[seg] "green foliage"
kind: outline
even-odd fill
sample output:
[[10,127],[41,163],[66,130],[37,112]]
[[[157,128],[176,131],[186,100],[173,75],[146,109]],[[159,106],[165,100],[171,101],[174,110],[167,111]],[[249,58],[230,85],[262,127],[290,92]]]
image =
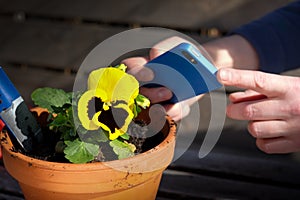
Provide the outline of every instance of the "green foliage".
[[110,146],[114,149],[112,150],[117,154],[119,159],[120,159],[126,158],[134,156],[135,146],[133,144],[121,141],[117,139],[109,142]]
[[31,95],[31,97],[35,105],[45,108],[51,113],[56,109],[54,108],[61,108],[66,104],[71,104],[71,98],[72,94],[71,93],[67,93],[61,89],[57,89],[46,87],[44,88],[39,88],[34,91]]
[[134,107],[133,109],[134,117],[138,117],[136,116],[143,110],[141,109],[145,109],[150,106],[150,102],[148,98],[140,94],[138,94],[138,95],[135,99],[135,104],[133,105]]
[[34,103],[38,106],[47,109],[51,115],[50,116],[49,129],[55,132],[59,132],[62,134],[60,138],[69,139],[76,137],[76,131],[75,127],[72,106],[72,93],[66,93],[64,90],[46,87],[44,88],[39,88],[34,91],[31,96]]
[[[108,142],[114,153],[121,159],[134,156],[135,146],[127,142],[130,137],[127,133],[121,135],[118,139],[111,141],[109,139],[108,133],[101,128],[97,130],[87,130],[80,125],[77,113],[77,104],[78,100],[82,94],[81,92],[72,93],[68,93],[60,89],[57,89],[45,87],[46,88],[39,88],[34,91],[31,96],[34,103],[40,107],[45,108],[49,111],[50,115],[48,122],[49,129],[56,133],[60,133],[61,136],[55,148],[58,153],[63,152],[68,160],[73,163],[84,163],[92,161],[98,156],[104,154],[101,151],[101,143]],[[150,105],[149,99],[139,94],[135,101],[134,113],[136,117],[141,110],[142,109]]]
[[114,67],[117,68],[125,72],[126,72],[127,66],[123,64],[121,64]]
[[66,147],[64,150],[65,156],[70,162],[75,163],[86,163],[92,161],[99,153],[99,146],[95,144],[88,143],[80,141],[79,139],[75,139],[74,141],[65,141]]

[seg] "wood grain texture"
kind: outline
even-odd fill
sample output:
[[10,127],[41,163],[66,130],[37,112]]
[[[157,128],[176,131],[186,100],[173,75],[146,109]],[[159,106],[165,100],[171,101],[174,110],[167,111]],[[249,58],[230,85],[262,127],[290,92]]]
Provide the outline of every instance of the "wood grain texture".
[[[29,106],[31,106],[30,94],[37,87],[55,87],[64,89],[68,92],[72,90],[76,72],[87,54],[102,41],[117,33],[136,27],[152,26],[172,28],[187,34],[200,42],[211,40],[208,30],[215,28],[225,33],[242,24],[259,17],[274,9],[286,4],[292,0],[166,0],[133,0],[129,1],[113,0],[108,1],[100,0],[55,0],[51,1],[41,0],[0,0],[0,64],[4,69]],[[247,131],[247,122],[243,122],[226,118],[222,133],[216,145],[209,155],[200,160],[198,154],[211,120],[212,105],[210,94],[199,100],[199,106],[192,107],[192,111],[200,112],[200,120],[183,121],[177,124],[185,133],[180,139],[186,140],[195,134],[191,144],[188,149],[183,149],[184,153],[176,162],[172,163],[164,174],[158,193],[157,200],[186,199],[192,200],[197,199],[283,199],[287,197],[293,199],[300,199],[300,155],[296,153],[284,155],[268,155],[261,152],[255,147],[255,141]],[[24,199],[18,183],[6,172],[0,159],[0,200],[4,199],[19,200]],[[223,101],[223,95],[222,91],[217,91],[214,97],[217,102]],[[218,117],[225,114],[225,110],[220,107],[215,107],[214,112],[218,113]],[[221,122],[217,121],[210,127],[215,131]],[[286,73],[290,75],[299,76],[299,70]]]
[[81,0],[76,1],[68,0],[55,0],[51,1],[41,0],[27,0],[26,2],[21,0],[0,0],[0,12],[4,13],[15,12],[22,12],[31,15],[48,17],[74,19],[96,21],[104,23],[140,25],[147,26],[159,26],[195,30],[202,28],[216,27],[222,29],[229,30],[258,17],[291,1],[289,0],[267,0],[263,1],[259,0],[186,0],[166,0],[162,1],[158,0],[133,0],[129,1],[115,0],[108,1],[100,0],[91,0],[87,1]]

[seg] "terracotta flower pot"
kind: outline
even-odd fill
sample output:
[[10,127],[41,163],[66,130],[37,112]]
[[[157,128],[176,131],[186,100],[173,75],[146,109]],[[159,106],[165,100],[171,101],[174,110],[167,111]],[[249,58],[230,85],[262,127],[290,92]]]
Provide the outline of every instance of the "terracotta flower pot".
[[[2,130],[5,125],[1,119],[0,121],[0,131],[2,131]],[[2,159],[2,151],[0,147],[0,159]]]
[[175,146],[175,135],[176,127],[170,118],[167,117],[167,121],[162,131],[166,136],[163,142],[154,148],[141,154],[126,159],[104,162],[82,164],[60,163],[44,161],[32,158],[16,152],[12,151],[12,145],[9,139],[5,133],[1,132],[1,141],[4,164],[8,172],[18,181],[26,199],[31,200],[49,199],[60,200],[73,200],[92,199],[119,200],[138,199],[151,200],[155,199],[161,178],[163,172],[172,160]]

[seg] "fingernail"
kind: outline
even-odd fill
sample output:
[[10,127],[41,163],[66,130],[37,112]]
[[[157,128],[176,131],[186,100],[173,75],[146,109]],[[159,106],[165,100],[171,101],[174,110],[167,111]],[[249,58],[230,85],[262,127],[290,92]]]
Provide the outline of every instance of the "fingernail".
[[154,76],[153,72],[151,72],[153,71],[147,68],[145,68],[141,70],[137,73],[137,75],[141,81],[149,81],[153,80]]
[[167,99],[171,97],[172,95],[172,93],[167,89],[163,88],[159,90],[157,95],[159,95],[157,96],[161,99]]
[[229,70],[223,69],[221,70],[220,71],[220,77],[222,81],[227,81],[231,79],[231,72],[227,71]]

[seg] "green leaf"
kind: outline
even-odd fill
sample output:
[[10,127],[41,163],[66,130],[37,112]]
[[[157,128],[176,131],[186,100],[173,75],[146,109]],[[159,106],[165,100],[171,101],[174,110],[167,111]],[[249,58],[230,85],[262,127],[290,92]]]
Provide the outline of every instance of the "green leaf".
[[140,94],[139,93],[135,100],[138,106],[143,107],[141,108],[145,109],[150,106],[150,100],[146,97]]
[[118,155],[118,159],[121,159],[130,157],[134,156],[135,146],[132,144],[125,142],[119,141],[121,140],[115,139],[117,140],[114,140],[109,143],[111,147],[112,147],[114,152]]
[[126,133],[125,133],[119,137],[121,137],[121,138],[125,140],[129,140],[130,138],[130,136]]
[[53,107],[57,107],[58,108],[62,107],[66,104],[71,104],[71,94],[67,93],[63,90],[62,89],[58,89],[46,87],[44,88],[39,88],[32,92],[31,97],[35,105],[48,109],[48,111],[52,113],[53,111]]
[[86,163],[92,161],[99,153],[99,146],[97,145],[83,142],[78,139],[77,139],[73,141],[65,141],[66,147],[64,150],[65,156],[70,162],[75,163]]
[[58,127],[66,124],[68,120],[67,116],[61,113],[58,113],[57,115],[50,124],[50,126],[53,126]]
[[95,144],[99,144],[101,142],[107,142],[109,140],[108,133],[102,129],[100,128],[96,130],[87,130],[81,126],[79,126],[77,130],[79,137],[80,135],[81,140],[90,143]]
[[126,72],[127,66],[125,64],[121,64],[114,67],[117,68],[125,72]]

